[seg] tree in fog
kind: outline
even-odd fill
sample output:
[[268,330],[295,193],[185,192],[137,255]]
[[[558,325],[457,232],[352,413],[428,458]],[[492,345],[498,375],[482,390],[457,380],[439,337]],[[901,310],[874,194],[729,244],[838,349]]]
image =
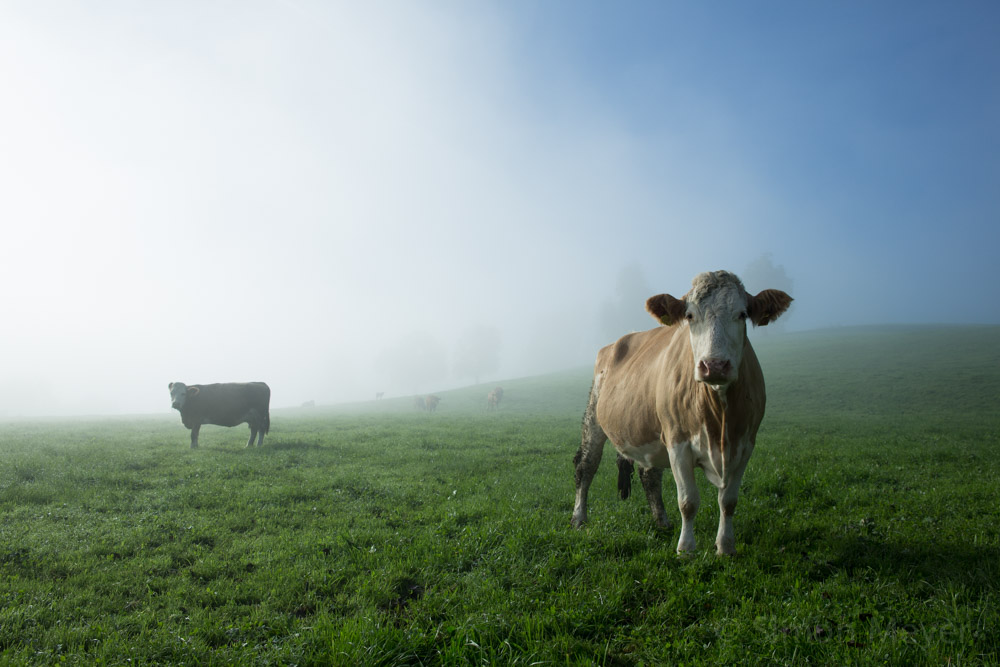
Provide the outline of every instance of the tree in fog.
[[396,387],[401,391],[409,391],[415,393],[432,389],[434,384],[443,381],[447,375],[447,357],[445,348],[437,339],[425,332],[412,332],[392,346],[383,350],[376,361],[376,368],[381,377],[386,379],[391,386]]
[[603,303],[599,309],[599,329],[603,337],[604,344],[610,343],[627,333],[649,329],[655,324],[645,309],[645,302],[653,294],[638,264],[630,264],[619,271],[616,279],[614,296]]
[[[782,265],[774,265],[772,253],[765,253],[748,265],[741,278],[748,293],[755,294],[766,289],[776,289],[784,291],[794,297],[793,288],[793,282]],[[792,308],[779,319],[769,324],[764,330],[774,330],[783,329],[794,306],[794,302]]]
[[481,325],[466,329],[457,342],[456,346],[454,366],[454,375],[459,378],[472,378],[475,384],[479,384],[482,376],[497,372],[499,365],[499,359],[501,342],[499,330],[495,327]]

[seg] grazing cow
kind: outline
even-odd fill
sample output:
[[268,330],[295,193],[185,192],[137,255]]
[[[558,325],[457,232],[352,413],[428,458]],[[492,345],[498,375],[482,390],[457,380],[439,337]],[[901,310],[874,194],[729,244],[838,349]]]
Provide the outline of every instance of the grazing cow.
[[742,476],[753,449],[766,404],[763,373],[747,336],[747,320],[760,327],[786,311],[793,298],[780,290],[765,290],[754,296],[748,295],[739,279],[731,273],[721,271],[696,275],[691,289],[681,300],[664,293],[647,300],[646,309],[665,326],[624,336],[598,353],[593,383],[582,426],[582,444],[574,459],[576,487],[572,524],[578,528],[587,521],[587,492],[601,459],[605,440],[610,440],[619,454],[619,493],[627,498],[632,462],[639,464],[639,476],[656,524],[669,528],[661,493],[662,472],[669,465],[675,481],[682,522],[677,552],[695,550],[694,520],[700,501],[693,469],[701,466],[708,480],[717,487],[720,516],[716,545],[718,554],[735,554],[732,520]]
[[256,437],[258,447],[262,445],[264,436],[270,429],[269,411],[270,389],[264,382],[210,384],[189,386],[179,382],[168,384],[172,401],[172,407],[180,412],[183,424],[191,430],[191,448],[198,448],[198,434],[203,423],[230,427],[247,422],[251,432],[246,447],[252,446]]
[[384,394],[384,392],[383,392],[379,391],[381,392],[376,392],[376,400],[380,400],[383,398]]
[[426,411],[431,412],[435,412],[438,404],[442,400],[438,397],[433,395],[427,395],[425,398]]
[[503,391],[502,387],[498,386],[489,392],[487,399],[487,410],[494,410],[498,408],[503,397]]

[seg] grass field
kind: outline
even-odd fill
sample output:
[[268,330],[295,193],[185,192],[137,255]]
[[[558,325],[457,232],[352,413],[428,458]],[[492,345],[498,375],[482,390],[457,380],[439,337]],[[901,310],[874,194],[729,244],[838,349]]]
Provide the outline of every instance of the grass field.
[[[620,502],[610,445],[590,495],[590,524],[583,530],[570,529],[575,455],[590,370],[504,382],[505,401],[497,414],[484,411],[486,387],[444,393],[437,414],[415,412],[406,398],[351,406],[272,411],[272,432],[262,449],[244,449],[247,428],[204,427],[199,450],[188,449],[188,432],[171,410],[157,417],[0,422],[0,664],[381,665],[410,664],[666,664],[978,665],[1000,664],[1000,327],[895,328],[801,333],[761,338],[756,344],[768,383],[768,412],[744,481],[735,523],[738,556],[716,558],[713,546],[718,511],[703,475],[696,556],[675,556],[676,531],[656,531],[641,495]],[[679,519],[668,473],[663,493],[676,523]]]

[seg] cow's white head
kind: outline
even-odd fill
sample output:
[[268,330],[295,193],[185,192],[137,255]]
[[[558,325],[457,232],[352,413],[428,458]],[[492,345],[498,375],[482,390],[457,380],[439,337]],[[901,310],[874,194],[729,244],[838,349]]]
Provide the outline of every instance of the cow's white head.
[[189,387],[183,383],[179,382],[173,382],[168,385],[170,392],[173,409],[182,410],[188,396],[193,395],[198,393],[198,387]]
[[784,291],[767,289],[754,296],[748,295],[738,277],[726,271],[701,273],[693,279],[691,290],[680,300],[668,294],[657,295],[647,300],[646,309],[659,321],[667,326],[687,322],[694,359],[694,378],[721,390],[738,379],[747,333],[746,323],[748,319],[756,326],[766,325],[787,310],[792,300]]

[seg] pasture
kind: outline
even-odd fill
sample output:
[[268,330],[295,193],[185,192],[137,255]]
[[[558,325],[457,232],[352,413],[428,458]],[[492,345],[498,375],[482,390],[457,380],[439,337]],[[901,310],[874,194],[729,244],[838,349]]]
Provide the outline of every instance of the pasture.
[[590,524],[581,531],[569,527],[574,487],[572,462],[590,379],[589,369],[505,382],[501,409],[485,411],[487,386],[445,393],[435,414],[414,411],[410,397],[332,408],[272,410],[272,430],[261,449],[244,449],[247,428],[204,427],[199,450],[188,449],[188,433],[164,396],[163,416],[0,422],[0,664],[507,665],[782,664],[998,664],[1000,655],[1000,327],[896,327],[757,336],[755,342],[768,385],[768,411],[744,481],[735,520],[737,557],[715,557],[716,495],[699,472],[703,501],[697,524],[698,553],[688,558],[675,555],[678,515],[669,472],[663,492],[675,529],[656,531],[641,492],[619,501],[610,444],[590,494]]

